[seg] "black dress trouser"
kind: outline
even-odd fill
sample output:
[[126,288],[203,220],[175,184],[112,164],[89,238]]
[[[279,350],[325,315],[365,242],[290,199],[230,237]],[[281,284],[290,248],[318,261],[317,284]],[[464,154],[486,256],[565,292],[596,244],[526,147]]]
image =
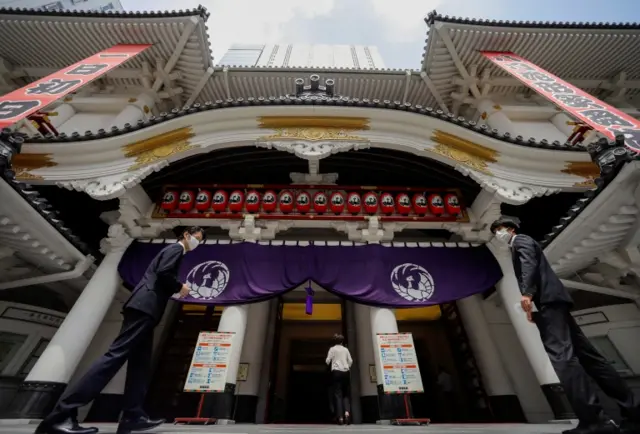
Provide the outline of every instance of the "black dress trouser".
[[580,422],[584,424],[596,423],[604,419],[604,411],[597,395],[596,383],[603,392],[617,403],[624,419],[635,420],[640,416],[640,403],[625,381],[599,351],[591,343],[582,331],[571,314],[569,305],[560,303],[540,306],[540,311],[532,315],[540,333],[543,344],[563,388]]
[[344,418],[346,412],[351,412],[350,403],[350,375],[349,371],[343,371],[333,370],[331,374],[332,376],[332,386],[334,401],[334,406],[335,414],[337,418]]
[[123,405],[123,418],[133,419],[146,415],[142,409],[148,386],[153,340],[153,331],[157,322],[153,317],[137,310],[125,309],[122,327],[119,334],[113,342],[106,353],[94,363],[79,381],[67,388],[51,413],[43,422],[47,424],[54,424],[62,421],[69,417],[77,418],[77,409],[89,403],[95,399],[127,361],[128,362]]

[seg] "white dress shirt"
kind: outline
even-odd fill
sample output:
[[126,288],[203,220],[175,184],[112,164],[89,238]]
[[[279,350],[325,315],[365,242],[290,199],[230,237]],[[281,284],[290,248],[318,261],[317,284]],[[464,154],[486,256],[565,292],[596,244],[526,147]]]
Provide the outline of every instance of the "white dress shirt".
[[326,364],[331,366],[331,371],[337,371],[348,372],[353,362],[352,358],[348,349],[342,345],[338,344],[330,348],[326,360]]

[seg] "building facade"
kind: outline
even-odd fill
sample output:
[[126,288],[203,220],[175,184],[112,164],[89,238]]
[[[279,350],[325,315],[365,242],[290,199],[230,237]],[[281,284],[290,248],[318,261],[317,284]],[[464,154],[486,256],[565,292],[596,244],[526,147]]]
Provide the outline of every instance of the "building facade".
[[223,56],[218,64],[219,66],[262,67],[285,68],[289,67],[312,68],[318,67],[327,68],[383,69],[385,65],[377,47],[372,46],[339,45],[270,44],[272,45],[233,44]]
[[[154,45],[118,68],[13,127],[27,136],[21,148],[0,155],[11,167],[0,182],[0,352],[2,417],[17,419],[40,419],[73,379],[79,377],[119,332],[121,306],[151,256],[189,225],[205,226],[208,241],[184,261],[183,274],[192,291],[186,302],[171,304],[156,333],[153,379],[147,404],[150,414],[173,418],[196,416],[255,423],[324,421],[325,415],[307,411],[298,405],[324,389],[323,365],[328,337],[339,331],[346,336],[356,360],[351,382],[355,421],[367,423],[405,416],[400,396],[384,394],[381,359],[374,350],[377,334],[412,332],[426,393],[411,396],[413,416],[451,422],[435,384],[439,366],[451,372],[456,389],[457,420],[535,422],[569,418],[573,415],[535,329],[514,307],[520,297],[509,252],[493,241],[488,225],[502,214],[520,219],[522,230],[542,242],[547,257],[575,298],[574,316],[587,335],[636,389],[640,376],[637,342],[640,332],[638,231],[640,168],[634,149],[633,125],[639,116],[638,39],[618,36],[640,33],[638,26],[487,22],[428,16],[429,36],[421,69],[402,71],[303,67],[270,69],[213,65],[205,25],[208,15],[203,8],[191,11],[120,15],[72,14],[81,35],[64,31],[65,12],[0,10],[0,28],[3,92],[11,92],[105,49],[114,40]],[[575,110],[562,110],[477,51],[511,52],[582,90],[581,98],[594,97],[628,117],[617,139],[580,121]],[[199,331],[235,333],[224,392],[201,395],[182,391]],[[125,366],[83,416],[89,421],[117,421],[124,386]],[[42,25],[58,38],[58,48],[29,43]],[[13,107],[4,99],[0,115],[6,117]],[[599,64],[591,60],[625,52]],[[566,26],[582,44],[566,38]]]

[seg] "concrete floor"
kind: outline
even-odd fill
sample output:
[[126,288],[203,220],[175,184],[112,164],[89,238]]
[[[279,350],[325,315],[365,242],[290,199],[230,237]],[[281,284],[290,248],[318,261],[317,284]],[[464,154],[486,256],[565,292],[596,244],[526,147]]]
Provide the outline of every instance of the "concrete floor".
[[[286,434],[337,433],[341,432],[359,434],[392,434],[392,432],[401,432],[405,434],[441,434],[553,434],[557,434],[574,426],[563,423],[558,424],[495,424],[479,425],[471,424],[465,425],[443,424],[435,424],[430,426],[410,427],[366,425],[337,426],[323,425],[217,425],[202,426],[168,425],[147,432],[152,433],[190,434],[201,433],[230,434]],[[36,425],[15,423],[17,424],[0,424],[0,433],[12,434],[33,433]],[[116,433],[116,424],[97,424],[101,433]]]

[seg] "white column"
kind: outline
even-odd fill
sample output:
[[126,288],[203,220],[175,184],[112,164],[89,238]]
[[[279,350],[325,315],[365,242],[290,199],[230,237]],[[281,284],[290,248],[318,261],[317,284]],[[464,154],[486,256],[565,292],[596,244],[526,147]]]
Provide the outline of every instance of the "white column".
[[54,112],[52,112],[56,114],[49,117],[51,124],[56,128],[58,128],[70,119],[77,113],[74,107],[69,104],[62,104],[57,106]]
[[379,353],[376,349],[377,345],[377,334],[388,333],[398,333],[398,326],[394,311],[387,308],[370,308],[370,318],[371,330],[372,346],[374,350],[374,357],[376,368],[377,385],[382,385],[382,382],[384,375]]
[[515,306],[520,303],[521,296],[514,270],[511,255],[508,248],[498,245],[495,240],[487,244],[501,267],[503,277],[496,287],[497,291],[527,357],[532,367],[540,385],[558,384],[559,380],[546,353],[536,326],[528,321],[523,313],[516,310]]
[[360,393],[361,397],[377,395],[376,383],[371,382],[369,372],[369,365],[376,365],[374,353],[374,343],[372,338],[370,306],[354,303],[355,316],[357,324],[356,328],[357,336],[357,362],[359,367],[360,383]]
[[516,394],[500,357],[495,343],[491,335],[481,304],[481,294],[472,296],[456,301],[477,364],[481,373],[486,394],[490,396],[503,396]]
[[233,332],[234,335],[227,373],[226,383],[235,385],[244,341],[248,315],[249,305],[239,305],[235,306],[229,306],[225,308],[221,316],[218,328],[219,332]]
[[265,341],[266,337],[270,308],[270,301],[259,302],[248,306],[248,321],[240,358],[240,363],[247,363],[249,367],[247,380],[237,384],[236,393],[240,395],[245,395],[258,396],[262,370]]
[[564,113],[560,112],[551,117],[550,121],[556,128],[568,137],[574,132],[575,125],[570,125],[570,123],[575,122],[571,118]]
[[145,118],[149,114],[151,113],[151,109],[154,104],[153,98],[146,94],[141,94],[132,99],[121,111],[112,122],[111,126],[116,126],[121,129],[127,123],[134,125],[140,120]]
[[509,132],[512,135],[517,135],[513,124],[509,118],[502,111],[499,105],[488,99],[484,99],[478,103],[477,108],[481,116],[481,121],[484,121],[491,129],[496,129],[501,133]]
[[43,382],[68,383],[95,335],[115,297],[120,285],[117,268],[126,248],[132,240],[126,234],[123,227],[119,225],[114,225],[109,228],[109,238],[103,240],[100,247],[106,255],[69,313],[38,361],[29,374],[25,382]]

